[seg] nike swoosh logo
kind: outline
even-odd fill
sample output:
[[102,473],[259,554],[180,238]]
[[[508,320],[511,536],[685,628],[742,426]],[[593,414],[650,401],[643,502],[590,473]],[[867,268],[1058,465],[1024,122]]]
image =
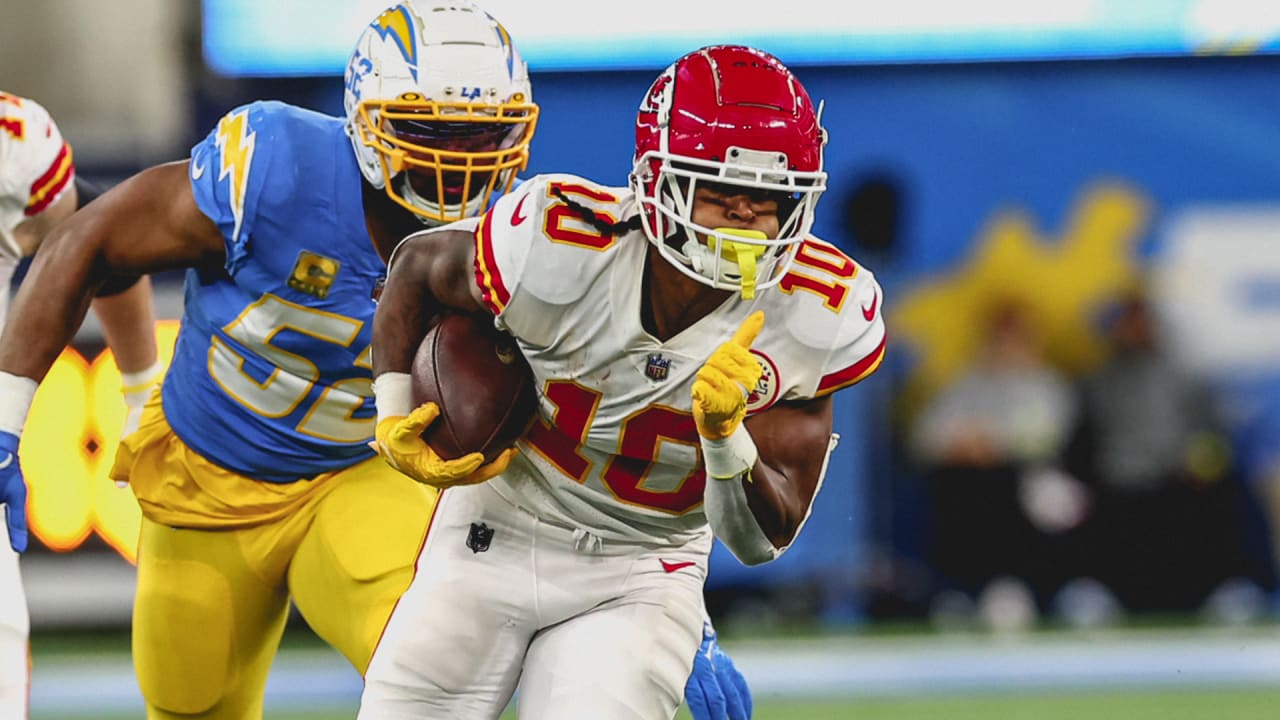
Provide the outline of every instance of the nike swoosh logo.
[[191,180],[199,180],[205,172],[206,166],[199,165],[195,159],[192,159],[191,164]]
[[663,559],[659,560],[665,572],[669,574],[690,566],[693,566],[697,563],[693,561],[669,562]]
[[11,453],[6,453],[4,458],[2,462],[0,462],[0,470],[5,469],[13,463],[14,455]]
[[527,215],[523,216],[520,214],[524,203],[528,196],[528,192],[522,196],[512,214],[511,219],[511,224],[513,227],[522,224],[527,219]]
[[865,320],[870,321],[875,317],[879,297],[877,295],[873,297],[873,301],[869,307],[865,306],[861,307],[862,314]]

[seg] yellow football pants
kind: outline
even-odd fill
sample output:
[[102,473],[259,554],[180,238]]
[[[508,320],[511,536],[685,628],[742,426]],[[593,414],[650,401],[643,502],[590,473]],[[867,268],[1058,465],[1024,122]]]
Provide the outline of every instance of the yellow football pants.
[[[291,596],[309,625],[363,673],[394,605],[409,584],[436,495],[374,458],[346,469],[288,487],[290,512],[263,523],[241,527],[187,528],[144,517],[138,553],[138,581],[133,620],[133,655],[136,674],[147,705],[147,718],[159,719],[255,720],[262,717],[265,682],[286,623]],[[132,459],[132,480],[146,488],[143,473],[174,471],[172,437],[167,465],[148,467],[146,452]],[[182,474],[192,474],[189,449]],[[167,487],[193,485],[178,479]]]

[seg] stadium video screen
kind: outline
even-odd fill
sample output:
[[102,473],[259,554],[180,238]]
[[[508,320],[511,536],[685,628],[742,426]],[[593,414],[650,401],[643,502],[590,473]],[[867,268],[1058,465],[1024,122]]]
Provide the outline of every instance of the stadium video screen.
[[[1280,4],[1241,0],[1056,0],[1050,3],[1021,0],[897,0],[881,3],[831,3],[824,0],[705,0],[647,0],[642,6],[582,0],[540,3],[523,0],[486,0],[484,6],[512,35],[532,70],[589,70],[658,69],[693,47],[721,42],[748,43],[774,53],[793,66],[875,63],[954,62],[1276,52],[1280,47]],[[228,76],[340,75],[360,29],[390,3],[383,0],[203,0],[203,48],[206,64],[217,73]]]

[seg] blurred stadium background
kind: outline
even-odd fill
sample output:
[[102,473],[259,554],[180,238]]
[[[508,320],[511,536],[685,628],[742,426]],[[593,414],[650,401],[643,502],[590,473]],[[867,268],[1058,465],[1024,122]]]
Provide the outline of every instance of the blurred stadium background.
[[[717,548],[707,597],[728,648],[753,683],[764,718],[1265,717],[1280,700],[1280,660],[1273,525],[1280,517],[1280,63],[1280,9],[1244,0],[1101,0],[850,3],[652,0],[627,8],[575,0],[546,3],[488,0],[529,61],[542,114],[529,172],[568,171],[621,185],[629,171],[634,107],[656,72],[677,55],[711,41],[751,42],[782,57],[825,104],[830,185],[815,230],[875,271],[885,289],[891,348],[882,371],[837,400],[840,443],[812,517],[796,547],[770,567],[744,568]],[[384,5],[383,0],[7,1],[0,12],[0,88],[46,104],[72,144],[80,173],[107,186],[148,165],[180,158],[229,108],[270,97],[339,114],[345,56],[362,23]],[[33,624],[32,718],[138,717],[142,709],[127,657],[137,506],[104,478],[119,424],[118,382],[92,317],[40,392],[23,448],[36,546],[23,560]],[[268,688],[268,717],[351,717],[359,695],[359,677],[295,621]],[[1135,289],[1143,292],[1170,382],[1143,385],[1103,371],[1119,354],[1111,343]],[[930,435],[931,409],[958,387],[950,412],[972,427],[1003,415],[1006,440],[960,450]],[[181,313],[181,275],[156,278],[163,339]],[[991,365],[993,339],[1026,342],[1014,380]],[[1029,375],[1072,388],[1069,401],[1043,406]],[[1173,402],[1190,389],[1205,391],[1202,405]]]

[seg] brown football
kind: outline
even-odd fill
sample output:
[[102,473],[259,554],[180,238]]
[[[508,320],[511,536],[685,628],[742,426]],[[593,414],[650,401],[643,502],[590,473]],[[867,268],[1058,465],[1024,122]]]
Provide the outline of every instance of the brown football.
[[449,312],[441,315],[421,342],[413,362],[411,387],[414,403],[436,402],[440,409],[440,416],[421,436],[443,459],[454,459],[475,452],[483,452],[486,464],[515,442],[526,430],[534,418],[537,408],[537,395],[529,366],[512,338],[494,327],[492,315]]

